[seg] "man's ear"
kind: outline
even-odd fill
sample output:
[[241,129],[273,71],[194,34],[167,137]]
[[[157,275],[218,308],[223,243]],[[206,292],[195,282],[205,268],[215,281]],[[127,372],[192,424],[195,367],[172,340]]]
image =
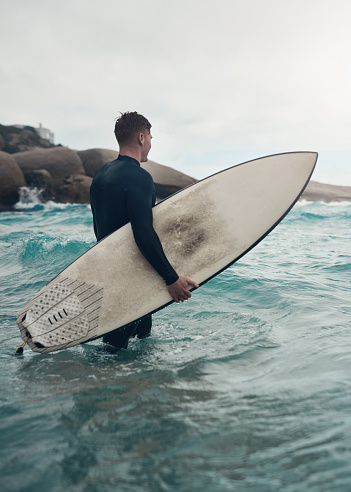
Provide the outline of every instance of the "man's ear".
[[141,131],[138,135],[138,143],[141,145],[143,145],[144,141],[144,135]]

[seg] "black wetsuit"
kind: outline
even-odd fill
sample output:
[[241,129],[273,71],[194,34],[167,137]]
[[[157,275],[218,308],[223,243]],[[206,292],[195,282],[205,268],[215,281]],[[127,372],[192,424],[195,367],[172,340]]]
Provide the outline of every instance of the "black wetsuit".
[[[90,198],[94,224],[94,231],[98,241],[130,222],[136,243],[142,254],[168,285],[177,281],[178,276],[166,258],[161,243],[153,227],[152,208],[155,204],[155,191],[153,179],[149,173],[141,168],[138,161],[130,157],[120,155],[117,159],[105,165],[97,172],[90,189]],[[146,336],[151,329],[151,316],[133,324],[134,330],[125,329],[126,347],[128,342],[128,338],[133,335]],[[124,344],[116,339],[114,344],[113,337],[120,339],[121,329],[110,335],[105,336],[104,340],[117,346]]]

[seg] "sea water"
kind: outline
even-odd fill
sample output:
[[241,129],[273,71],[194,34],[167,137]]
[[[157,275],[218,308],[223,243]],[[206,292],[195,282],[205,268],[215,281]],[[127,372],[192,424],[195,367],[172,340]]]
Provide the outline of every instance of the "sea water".
[[195,292],[187,303],[170,306],[154,315],[153,336],[144,340],[132,340],[128,349],[115,353],[108,352],[100,340],[59,352],[45,355],[33,353],[27,346],[22,356],[13,355],[21,341],[15,319],[20,309],[54,276],[95,243],[90,208],[85,205],[40,204],[35,195],[26,194],[13,212],[0,214],[0,347],[1,395],[0,426],[0,474],[2,491],[130,491],[202,491],[351,491],[351,318],[350,295],[351,261],[350,255],[351,203],[299,202],[277,228],[245,257]]

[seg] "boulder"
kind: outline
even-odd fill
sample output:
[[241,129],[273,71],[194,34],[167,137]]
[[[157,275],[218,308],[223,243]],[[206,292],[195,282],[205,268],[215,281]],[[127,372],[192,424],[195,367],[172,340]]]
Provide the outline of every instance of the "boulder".
[[50,175],[52,179],[52,186],[55,193],[63,184],[63,180],[68,176],[75,174],[85,174],[85,172],[81,160],[76,152],[66,147],[56,147],[48,149],[38,149],[21,152],[13,154],[16,161],[24,174],[37,170],[46,170]]
[[140,165],[150,173],[154,180],[157,197],[163,199],[178,191],[191,184],[197,181],[197,180],[170,167],[162,165],[150,160]]
[[73,174],[64,179],[61,187],[56,192],[55,196],[55,200],[61,203],[89,203],[90,199],[89,194],[92,178],[88,176],[80,174]]
[[28,171],[24,173],[24,175],[27,185],[31,187],[35,187],[40,189],[47,188],[52,188],[53,181],[51,175],[47,170],[43,169],[37,169],[39,170]]
[[14,157],[4,152],[0,151],[0,210],[10,210],[15,203],[19,200],[19,188],[26,185],[25,179],[23,174]]
[[52,178],[50,174],[47,170],[43,169],[38,169],[40,170],[36,170],[25,172],[24,175],[26,182],[29,187],[36,188],[39,190],[39,197],[41,201],[55,200],[55,196],[53,190],[53,182]]
[[82,151],[76,151],[81,160],[86,174],[87,176],[94,177],[98,169],[99,169],[105,164],[114,160],[118,157],[118,152],[113,150],[107,149],[97,148],[90,149]]

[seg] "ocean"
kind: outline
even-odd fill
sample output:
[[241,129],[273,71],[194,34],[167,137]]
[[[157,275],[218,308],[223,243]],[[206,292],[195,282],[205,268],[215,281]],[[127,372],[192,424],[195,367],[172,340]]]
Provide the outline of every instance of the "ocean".
[[170,306],[154,315],[152,336],[144,340],[132,339],[128,349],[115,353],[108,352],[100,340],[59,352],[42,355],[25,348],[23,355],[15,355],[15,349],[22,343],[16,323],[17,313],[47,282],[94,243],[91,212],[88,205],[40,204],[34,192],[23,195],[15,212],[0,213],[0,375],[0,474],[2,491],[138,492],[313,491],[351,491],[351,309],[350,304],[351,250],[350,245],[351,203],[299,202],[275,230],[242,259],[196,291],[187,303]]

